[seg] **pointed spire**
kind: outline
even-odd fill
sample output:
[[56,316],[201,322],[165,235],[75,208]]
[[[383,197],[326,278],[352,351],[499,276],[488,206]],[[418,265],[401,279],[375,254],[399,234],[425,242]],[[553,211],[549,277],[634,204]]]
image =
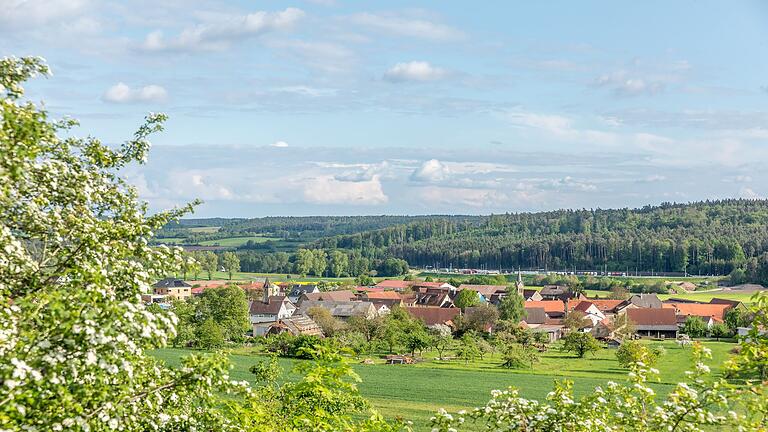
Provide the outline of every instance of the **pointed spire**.
[[270,283],[267,277],[265,279],[263,287],[263,302],[265,303],[269,303],[270,291]]

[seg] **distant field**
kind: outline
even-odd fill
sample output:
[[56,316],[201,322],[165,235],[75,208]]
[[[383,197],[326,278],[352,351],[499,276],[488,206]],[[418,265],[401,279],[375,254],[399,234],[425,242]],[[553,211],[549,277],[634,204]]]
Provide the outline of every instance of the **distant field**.
[[238,247],[243,245],[249,241],[253,241],[255,243],[263,243],[269,241],[278,241],[282,239],[270,237],[254,236],[250,236],[248,237],[235,237],[220,239],[203,241],[198,244],[205,246],[213,246],[234,247]]
[[[359,385],[361,393],[384,415],[389,418],[401,417],[414,421],[415,431],[426,431],[429,418],[441,407],[453,412],[485,404],[489,400],[491,390],[513,386],[520,389],[522,396],[542,400],[551,389],[554,380],[568,378],[575,382],[574,387],[577,395],[586,395],[596,386],[605,384],[608,380],[621,381],[626,378],[626,371],[620,368],[615,358],[615,350],[603,349],[593,357],[578,359],[552,349],[543,355],[540,363],[535,365],[533,370],[509,370],[499,367],[501,357],[497,354],[467,365],[460,361],[430,361],[412,365],[384,365],[379,359],[375,365],[354,364],[354,368],[363,380]],[[682,380],[691,362],[691,349],[680,349],[674,342],[650,342],[664,346],[666,353],[657,366],[662,372],[661,381],[652,385],[661,394],[666,394],[678,380]],[[234,367],[230,374],[235,379],[253,381],[248,368],[262,358],[252,349],[237,349],[237,354],[231,356]],[[708,341],[704,343],[713,351],[712,369],[715,374],[721,372],[720,366],[727,357],[733,343]],[[177,349],[163,349],[155,352],[156,356],[172,365],[178,363],[179,357],[189,351]],[[294,361],[281,358],[281,364],[285,370],[289,370]],[[424,358],[431,359],[437,356],[435,352],[426,352]]]
[[[260,279],[267,277],[274,282],[288,281],[299,282],[313,282],[326,281],[354,283],[354,278],[347,278],[317,277],[310,276],[302,277],[296,274],[274,273],[259,273],[237,272],[233,274],[233,280],[238,281]],[[228,273],[218,271],[212,273],[212,279],[218,280],[225,279],[229,277]],[[207,273],[201,272],[198,276],[199,279],[203,280],[207,279]]]
[[204,227],[193,227],[187,228],[188,231],[196,233],[214,233],[219,231],[220,227],[218,226],[206,226]]

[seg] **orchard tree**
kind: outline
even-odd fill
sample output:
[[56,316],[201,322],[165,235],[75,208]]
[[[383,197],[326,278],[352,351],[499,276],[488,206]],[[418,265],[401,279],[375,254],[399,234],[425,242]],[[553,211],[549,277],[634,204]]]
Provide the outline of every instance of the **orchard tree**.
[[228,279],[232,281],[233,273],[240,271],[240,260],[236,253],[229,251],[222,253],[219,257],[219,266],[225,270],[228,274]]
[[521,321],[525,316],[526,314],[524,306],[524,301],[523,297],[515,293],[510,293],[507,295],[502,297],[498,305],[499,317],[504,320],[508,320],[517,323]]
[[480,299],[478,294],[476,291],[465,289],[460,291],[454,300],[455,306],[462,309],[469,307],[474,306],[480,303]]
[[582,358],[588,353],[597,352],[602,348],[601,344],[597,341],[593,335],[577,331],[572,331],[562,338],[563,342],[561,349],[562,351],[575,353],[577,357]]
[[451,328],[444,324],[436,324],[429,328],[432,337],[431,340],[433,348],[438,351],[438,359],[443,360],[443,352],[448,349],[453,345],[453,338]]
[[685,321],[681,331],[686,334],[692,338],[700,338],[706,336],[708,330],[707,325],[700,317],[696,316],[688,316]]
[[200,263],[201,268],[207,273],[208,281],[212,279],[213,272],[217,271],[218,267],[218,259],[215,253],[211,251],[202,251],[199,257]]
[[462,336],[456,349],[456,354],[457,358],[464,360],[466,365],[467,364],[479,357],[480,357],[481,353],[475,339],[471,333],[467,333]]
[[221,326],[215,322],[212,318],[209,318],[196,328],[195,343],[197,347],[209,350],[221,348],[225,345],[225,337]]
[[638,363],[641,363],[648,367],[653,367],[658,361],[659,357],[663,354],[663,350],[658,347],[651,348],[642,342],[634,340],[630,340],[622,343],[616,352],[616,358],[621,366],[627,368],[631,368]]

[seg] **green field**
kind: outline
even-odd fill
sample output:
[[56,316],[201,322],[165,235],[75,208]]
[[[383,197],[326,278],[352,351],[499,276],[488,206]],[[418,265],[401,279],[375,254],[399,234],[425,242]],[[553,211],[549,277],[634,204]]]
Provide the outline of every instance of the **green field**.
[[221,227],[217,226],[206,226],[202,227],[191,227],[186,229],[189,231],[195,233],[206,233],[206,234],[218,232]]
[[255,243],[263,243],[269,241],[276,241],[281,239],[269,237],[255,236],[250,236],[246,237],[235,237],[212,240],[203,241],[198,244],[205,246],[211,246],[234,247],[242,246],[249,241],[253,241]]
[[[620,368],[615,358],[615,350],[606,349],[584,359],[578,359],[551,348],[531,370],[508,370],[500,367],[500,355],[486,355],[485,359],[465,365],[462,361],[435,361],[436,352],[424,352],[424,358],[429,360],[413,365],[384,365],[380,359],[373,365],[354,364],[354,369],[361,376],[360,391],[382,414],[389,418],[401,417],[413,421],[417,431],[429,430],[427,423],[434,412],[441,407],[453,412],[485,404],[489,400],[491,390],[513,386],[520,389],[522,396],[542,400],[551,389],[554,380],[568,378],[573,380],[576,395],[588,394],[596,386],[605,384],[608,380],[621,381],[626,379],[626,371]],[[657,366],[661,371],[660,381],[652,386],[661,394],[666,394],[678,380],[682,380],[691,363],[691,348],[682,349],[672,342],[649,342],[663,345],[667,351]],[[253,348],[239,348],[231,357],[234,366],[230,376],[235,379],[252,381],[248,368],[262,358]],[[712,369],[714,373],[719,373],[721,365],[734,345],[726,342],[709,341],[704,343],[713,351]],[[190,351],[178,349],[163,349],[155,352],[156,356],[172,365],[177,364],[180,356]],[[280,359],[283,369],[288,371],[295,360]]]
[[[266,277],[275,282],[317,282],[321,281],[336,282],[341,282],[347,284],[354,284],[354,278],[342,278],[318,277],[308,276],[302,277],[296,274],[274,273],[262,273],[234,272],[232,280],[235,281],[260,280]],[[212,279],[216,280],[229,279],[228,273],[218,271],[212,272]],[[207,280],[207,273],[201,272],[197,277],[202,280]]]

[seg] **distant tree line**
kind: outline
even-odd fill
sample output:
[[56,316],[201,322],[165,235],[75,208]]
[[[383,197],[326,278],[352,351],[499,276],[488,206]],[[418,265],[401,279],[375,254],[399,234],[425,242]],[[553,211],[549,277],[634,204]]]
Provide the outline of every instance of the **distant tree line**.
[[621,271],[687,272],[691,274],[727,274],[768,251],[768,200],[724,200],[682,204],[667,204],[639,209],[593,210],[564,210],[549,212],[494,215],[482,218],[479,222],[432,219],[365,232],[320,239],[313,245],[319,248],[338,248],[360,251],[363,256],[392,256],[404,259],[412,266],[437,266],[460,268],[493,268],[602,269]]

